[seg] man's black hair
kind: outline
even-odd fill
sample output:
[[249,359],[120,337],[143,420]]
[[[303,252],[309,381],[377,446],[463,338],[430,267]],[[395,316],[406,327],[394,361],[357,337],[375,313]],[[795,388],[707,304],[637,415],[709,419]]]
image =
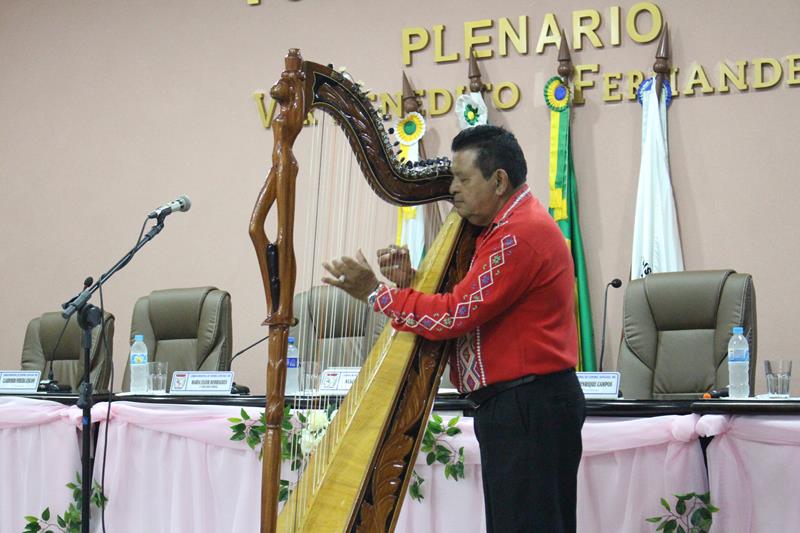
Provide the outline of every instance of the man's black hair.
[[518,142],[512,133],[500,127],[488,125],[481,125],[463,130],[452,140],[451,151],[456,152],[471,149],[476,151],[475,163],[485,179],[489,178],[496,169],[504,169],[508,175],[514,189],[526,181],[527,167],[524,155]]

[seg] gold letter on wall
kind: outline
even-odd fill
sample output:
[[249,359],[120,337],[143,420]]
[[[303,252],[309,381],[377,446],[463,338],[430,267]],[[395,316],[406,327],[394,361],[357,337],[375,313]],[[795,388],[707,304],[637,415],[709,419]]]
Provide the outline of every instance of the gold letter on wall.
[[588,81],[584,80],[584,73],[588,72],[591,73],[597,73],[599,70],[599,64],[588,64],[584,65],[575,65],[575,72],[573,84],[574,84],[574,98],[573,102],[577,105],[583,104],[585,101],[583,95],[583,89],[594,87],[595,83],[594,81]]
[[[639,43],[646,43],[652,41],[659,35],[662,25],[662,15],[659,8],[654,4],[650,2],[641,2],[633,6],[628,13],[626,21],[627,32],[631,39]],[[646,11],[651,14],[651,28],[647,33],[641,34],[637,27],[637,18],[639,14]]]
[[787,85],[796,85],[800,84],[800,55],[790,55],[786,57],[787,63]]
[[508,41],[510,40],[518,53],[524,55],[528,53],[528,17],[523,15],[519,17],[518,27],[519,31],[515,31],[509,19],[504,17],[499,19],[498,26],[499,38],[499,55],[503,57],[507,56],[508,50]]
[[685,95],[691,95],[695,94],[694,87],[699,85],[703,94],[709,94],[714,92],[714,89],[710,83],[702,65],[695,63],[690,71],[689,78],[685,87],[684,92]]
[[[602,48],[603,44],[595,32],[599,28],[601,21],[599,11],[592,9],[573,11],[573,50],[582,50],[582,36],[585,35],[595,48]],[[589,19],[588,23],[584,24],[584,19]]]
[[404,65],[408,66],[412,64],[412,53],[425,49],[429,42],[430,37],[426,29],[421,27],[413,27],[411,28],[404,28],[402,31],[402,44]]
[[[477,46],[491,44],[491,37],[487,35],[476,36],[474,32],[479,29],[491,28],[493,25],[493,19],[485,19],[483,20],[464,22],[464,58],[470,57],[472,49]],[[489,58],[493,56],[493,50],[489,50],[475,51],[477,58]]]
[[732,70],[725,62],[721,62],[719,66],[720,69],[719,74],[719,93],[726,93],[730,91],[730,88],[727,82],[731,81],[739,91],[745,91],[748,89],[748,85],[746,81],[746,72],[747,60],[736,61],[737,74],[734,74]]
[[[445,114],[451,110],[453,102],[453,95],[447,90],[439,88],[433,88],[428,91],[428,102],[429,100],[428,108],[431,117]],[[439,104],[440,96],[444,100],[440,106]]]
[[455,52],[449,55],[444,55],[444,35],[445,25],[433,25],[434,34],[435,62],[439,63],[455,61],[459,61],[459,53]]
[[536,54],[542,54],[546,45],[560,46],[561,37],[560,36],[560,29],[553,13],[547,13],[544,18],[536,48]]
[[[753,85],[754,89],[763,89],[772,87],[778,84],[782,77],[782,68],[780,63],[776,59],[770,58],[755,58],[753,62],[755,73],[755,81]],[[765,79],[764,67],[769,66],[773,72],[773,78],[770,80]]]

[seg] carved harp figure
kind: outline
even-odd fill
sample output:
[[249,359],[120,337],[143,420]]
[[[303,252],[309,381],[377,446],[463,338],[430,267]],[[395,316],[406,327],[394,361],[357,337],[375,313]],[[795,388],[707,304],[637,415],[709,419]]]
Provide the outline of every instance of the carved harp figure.
[[[266,425],[263,452],[261,531],[337,532],[342,531],[391,531],[396,523],[451,343],[430,342],[409,333],[396,332],[388,323],[363,358],[343,361],[338,355],[317,357],[303,352],[320,343],[320,330],[331,327],[332,319],[307,319],[310,312],[328,309],[334,304],[320,302],[314,291],[329,290],[350,298],[334,287],[306,287],[305,311],[296,309],[295,210],[299,166],[292,149],[311,111],[321,110],[343,130],[349,156],[378,198],[395,205],[417,205],[449,198],[450,162],[446,157],[411,166],[398,161],[385,128],[366,93],[353,80],[329,67],[304,61],[296,48],[285,57],[285,71],[269,93],[280,108],[273,121],[274,143],[271,169],[260,193],[250,221],[250,234],[258,258],[268,312],[265,323],[270,330],[266,377]],[[279,508],[281,469],[281,429],[284,413],[289,329],[312,339],[300,347],[305,381],[302,386],[309,406],[325,408],[330,399],[320,393],[319,373],[332,365],[362,367],[345,397],[336,399],[334,416],[326,415],[324,423],[329,424],[323,438],[303,446],[306,454],[293,465],[302,474],[289,483],[290,496]],[[465,274],[474,248],[475,230],[452,211],[423,261],[412,286],[427,293],[447,290]],[[347,199],[356,185],[336,185],[323,196],[343,204],[334,210],[346,213],[351,209]],[[334,167],[337,178],[349,164],[335,158],[318,157],[315,164],[322,169]],[[297,211],[304,217],[319,217],[322,211],[304,200],[310,193],[303,191],[297,200],[307,202]],[[360,226],[346,231],[368,234],[371,230],[368,213]],[[332,239],[345,232],[327,224]],[[264,226],[273,223],[274,238],[270,241]],[[331,258],[311,256],[312,264]],[[353,330],[352,323],[332,327]],[[319,125],[307,129],[324,131]]]

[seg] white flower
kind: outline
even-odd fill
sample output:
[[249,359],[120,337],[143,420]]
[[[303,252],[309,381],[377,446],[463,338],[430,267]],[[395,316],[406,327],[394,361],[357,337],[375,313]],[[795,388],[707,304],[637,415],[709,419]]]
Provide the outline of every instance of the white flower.
[[307,415],[306,426],[309,431],[316,434],[316,433],[323,432],[327,427],[329,422],[326,413],[322,411],[315,410],[308,413]]
[[303,455],[309,455],[316,447],[321,440],[324,433],[317,434],[306,429],[301,432],[300,441],[300,445],[301,451]]

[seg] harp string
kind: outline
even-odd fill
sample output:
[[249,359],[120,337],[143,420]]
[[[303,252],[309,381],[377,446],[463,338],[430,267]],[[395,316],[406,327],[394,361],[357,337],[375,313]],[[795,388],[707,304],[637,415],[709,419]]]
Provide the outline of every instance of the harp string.
[[[363,178],[358,162],[345,136],[333,119],[323,112],[316,111],[317,125],[306,129],[312,130],[307,170],[300,169],[297,186],[298,206],[306,211],[301,218],[306,221],[304,231],[296,233],[295,247],[304,263],[300,265],[295,298],[295,316],[300,320],[295,329],[301,364],[301,397],[296,405],[307,421],[320,416],[329,404],[337,411],[324,436],[313,451],[302,448],[301,439],[295,439],[290,453],[292,457],[298,457],[298,445],[302,454],[301,469],[284,474],[291,474],[290,483],[294,491],[290,521],[294,527],[302,527],[304,510],[309,507],[324,478],[326,468],[375,371],[374,361],[364,364],[373,343],[375,323],[372,311],[365,304],[347,296],[338,289],[321,285],[320,279],[326,274],[320,263],[345,255],[354,257],[360,248],[377,273],[372,251],[393,241],[395,208],[377,197]],[[363,367],[347,397],[329,395],[320,391],[319,382],[322,372],[332,366]],[[388,353],[388,342],[382,350],[380,359]]]

